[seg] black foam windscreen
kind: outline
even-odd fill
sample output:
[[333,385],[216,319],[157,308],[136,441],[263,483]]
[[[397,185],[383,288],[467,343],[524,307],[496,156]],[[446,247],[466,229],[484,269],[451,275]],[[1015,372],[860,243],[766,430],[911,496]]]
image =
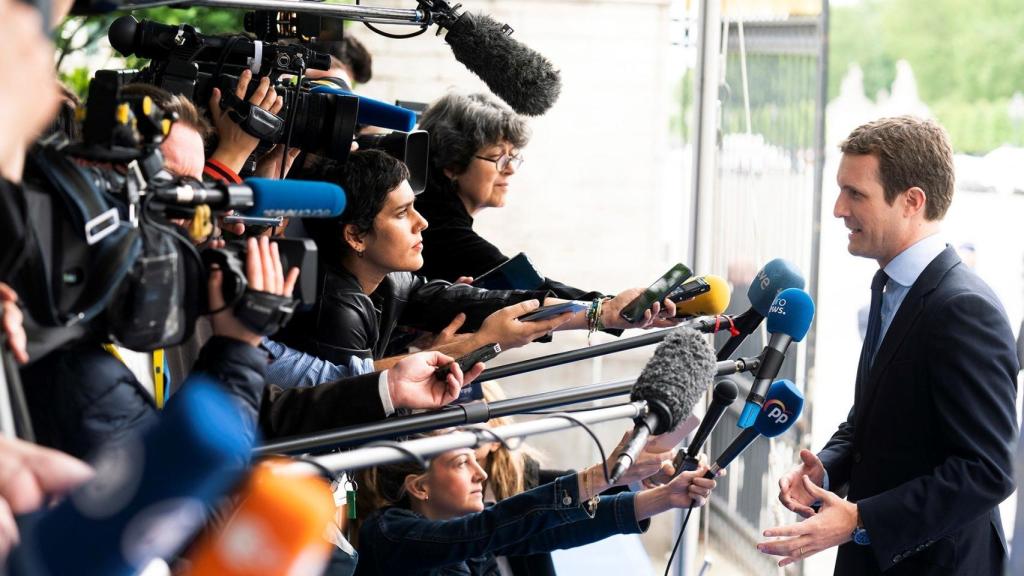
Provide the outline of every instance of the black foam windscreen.
[[559,96],[561,87],[560,74],[547,58],[507,35],[504,25],[485,15],[466,12],[451,25],[445,39],[452,49],[456,60],[483,80],[490,90],[520,114],[531,116],[541,115],[553,105]]
[[643,400],[647,402],[650,410],[658,414],[658,429],[652,430],[652,434],[661,434],[676,428],[683,418],[690,414],[713,380],[716,372],[716,357],[714,351],[699,332],[687,327],[682,327],[673,331],[658,346],[634,385],[631,396],[633,401]]

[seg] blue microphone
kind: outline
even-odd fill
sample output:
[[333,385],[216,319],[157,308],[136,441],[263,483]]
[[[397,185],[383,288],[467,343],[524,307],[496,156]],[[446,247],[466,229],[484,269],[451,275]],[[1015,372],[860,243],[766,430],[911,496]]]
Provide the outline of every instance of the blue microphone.
[[750,334],[754,332],[767,315],[772,303],[779,292],[791,288],[804,289],[805,281],[798,268],[793,264],[781,258],[777,258],[767,263],[756,275],[747,290],[747,296],[752,305],[749,310],[733,318],[733,324],[739,333],[728,340],[717,354],[717,361],[727,360]]
[[337,185],[326,182],[295,180],[281,180],[262,178],[248,178],[243,183],[253,190],[253,206],[244,210],[244,215],[262,217],[308,217],[327,218],[340,216],[346,208],[347,199],[344,189]]
[[331,86],[318,85],[311,88],[310,93],[325,93],[357,97],[359,101],[357,120],[358,124],[365,124],[405,132],[412,132],[415,126],[417,119],[415,111],[363,96]]
[[803,395],[791,381],[783,379],[775,382],[768,388],[766,400],[757,412],[752,426],[744,429],[720,455],[711,466],[704,477],[712,478],[722,469],[726,467],[756,439],[760,436],[772,438],[783,434],[794,424],[801,414],[804,401]]
[[56,576],[71,574],[101,574],[105,576],[128,576],[137,573],[155,558],[169,559],[178,554],[204,524],[207,509],[232,488],[247,467],[252,445],[240,407],[211,380],[192,376],[168,403],[156,425],[143,434],[106,445],[93,463],[97,475],[56,507],[36,517],[23,533],[24,539],[12,558],[9,574]]
[[767,329],[771,336],[760,357],[760,364],[738,423],[740,428],[749,428],[754,422],[759,410],[765,401],[765,395],[772,381],[778,374],[785,357],[786,350],[792,341],[800,342],[809,330],[814,314],[814,304],[808,293],[796,288],[789,288],[779,293],[769,308],[767,316]]

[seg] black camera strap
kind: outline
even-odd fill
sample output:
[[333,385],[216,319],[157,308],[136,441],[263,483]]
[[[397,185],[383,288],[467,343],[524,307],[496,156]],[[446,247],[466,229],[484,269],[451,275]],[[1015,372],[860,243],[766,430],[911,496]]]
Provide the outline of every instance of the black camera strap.
[[263,336],[267,336],[276,332],[289,321],[295,310],[297,301],[289,296],[278,295],[267,292],[247,289],[235,306],[234,311],[236,318],[252,331]]

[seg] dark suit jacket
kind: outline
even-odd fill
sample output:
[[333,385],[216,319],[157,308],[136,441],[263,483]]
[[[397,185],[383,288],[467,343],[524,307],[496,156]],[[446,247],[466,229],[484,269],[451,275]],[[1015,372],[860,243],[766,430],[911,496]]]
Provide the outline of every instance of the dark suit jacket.
[[848,499],[856,504],[872,545],[848,543],[840,547],[835,570],[836,575],[892,574],[897,575],[992,575],[1001,573],[1007,551],[997,507],[1013,490],[1012,446],[1016,436],[1015,400],[1018,365],[1012,333],[1002,307],[993,292],[963,264],[949,246],[929,264],[907,294],[882,341],[869,374],[858,374],[854,408],[819,455],[826,468],[833,492],[848,490]]

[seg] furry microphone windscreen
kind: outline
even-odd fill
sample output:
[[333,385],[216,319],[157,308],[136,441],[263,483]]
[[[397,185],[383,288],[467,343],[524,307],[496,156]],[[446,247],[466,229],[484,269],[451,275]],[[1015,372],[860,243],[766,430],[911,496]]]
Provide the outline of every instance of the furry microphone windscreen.
[[656,430],[652,430],[652,434],[661,434],[674,429],[692,410],[711,384],[716,373],[716,354],[700,333],[690,328],[682,327],[673,331],[659,345],[637,380],[630,395],[633,401],[645,400],[650,410],[659,416]]
[[483,80],[493,93],[502,99],[518,113],[530,116],[538,116],[546,112],[556,101],[561,90],[560,75],[547,58],[507,35],[502,24],[485,15],[466,12],[451,27],[445,38],[452,49],[456,60]]

